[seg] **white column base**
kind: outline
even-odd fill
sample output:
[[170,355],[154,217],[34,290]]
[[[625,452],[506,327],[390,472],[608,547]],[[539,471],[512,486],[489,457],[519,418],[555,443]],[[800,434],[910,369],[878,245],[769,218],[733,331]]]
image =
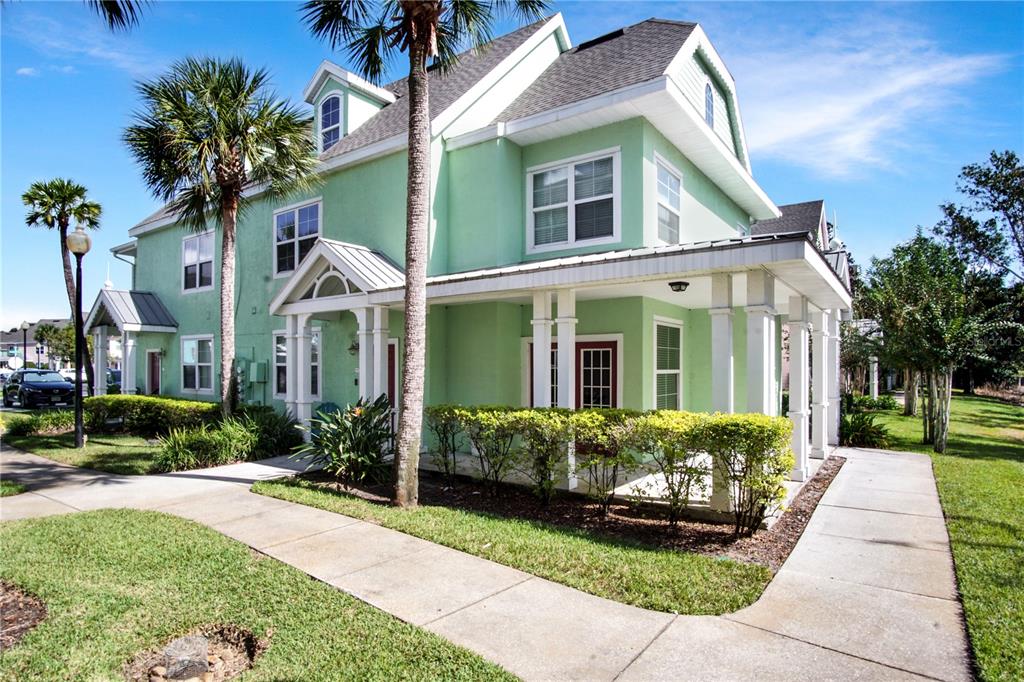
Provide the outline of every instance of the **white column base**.
[[809,445],[807,436],[808,430],[808,414],[804,412],[790,412],[789,417],[793,424],[792,448],[794,455],[795,463],[788,480],[801,482],[807,480],[809,471],[808,455]]

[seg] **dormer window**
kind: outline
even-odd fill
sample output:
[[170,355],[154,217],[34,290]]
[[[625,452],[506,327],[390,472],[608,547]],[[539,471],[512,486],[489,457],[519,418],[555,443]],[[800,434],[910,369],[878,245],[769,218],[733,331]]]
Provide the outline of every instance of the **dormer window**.
[[320,105],[320,150],[325,151],[335,144],[341,137],[341,95],[333,94],[324,99]]
[[714,128],[714,98],[711,84],[707,83],[705,90],[705,119],[710,128]]

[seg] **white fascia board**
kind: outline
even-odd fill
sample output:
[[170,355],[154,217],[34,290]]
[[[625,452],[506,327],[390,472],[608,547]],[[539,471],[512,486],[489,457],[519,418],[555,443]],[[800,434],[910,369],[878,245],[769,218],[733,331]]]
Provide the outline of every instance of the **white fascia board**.
[[493,139],[505,136],[505,122],[499,122],[492,125],[449,138],[445,137],[445,146],[447,151],[452,151],[484,142]]
[[110,248],[110,252],[115,255],[127,255],[135,253],[137,250],[137,243],[134,239],[128,242],[120,244]]
[[105,291],[101,289],[90,310],[83,327],[84,333],[88,333],[91,329],[93,325],[101,307],[105,304]]
[[838,307],[842,309],[848,309],[852,307],[852,296],[838,275],[831,267],[822,253],[811,243],[804,241],[804,259],[819,276],[828,283],[835,295],[842,301],[843,305]]
[[306,102],[312,104],[316,94],[329,77],[333,77],[350,88],[386,104],[393,103],[396,99],[394,94],[327,60],[323,60],[315,73],[303,91],[303,97]]
[[439,135],[475,102],[488,91],[526,56],[550,35],[557,32],[566,50],[572,48],[562,13],[557,13],[490,71],[443,111],[434,118],[431,128],[432,137]]
[[593,97],[511,121],[505,122],[505,134],[510,137],[516,134],[575,117],[582,114],[624,103],[652,94],[665,91],[665,81],[664,77],[628,86]]

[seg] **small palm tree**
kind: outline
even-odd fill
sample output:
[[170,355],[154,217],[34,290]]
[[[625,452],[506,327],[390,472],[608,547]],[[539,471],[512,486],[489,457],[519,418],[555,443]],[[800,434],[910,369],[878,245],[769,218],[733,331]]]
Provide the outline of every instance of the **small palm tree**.
[[220,310],[221,397],[224,415],[231,415],[237,398],[237,375],[235,369],[235,276],[237,216],[251,200],[242,193],[247,188],[261,187],[265,198],[275,199],[312,187],[317,159],[311,132],[311,119],[294,106],[277,98],[269,88],[269,74],[265,69],[251,70],[238,59],[223,61],[207,58],[178,61],[165,76],[137,85],[144,105],[122,137],[141,168],[145,182],[157,197],[167,202],[187,229],[204,232],[211,221],[221,227]]
[[430,174],[430,129],[428,61],[443,69],[454,65],[461,47],[482,45],[490,39],[492,26],[499,15],[510,15],[522,21],[538,19],[547,9],[545,0],[389,0],[379,3],[379,11],[371,17],[371,4],[363,0],[310,0],[302,6],[303,17],[315,37],[328,40],[333,49],[344,45],[364,77],[377,84],[383,79],[388,63],[400,53],[406,52],[409,66],[408,85],[409,104],[407,210],[405,262],[406,274],[405,301],[405,342],[403,350],[401,404],[394,463],[394,504],[404,507],[415,507],[418,499],[418,472],[424,392],[426,332],[426,277]]
[[[25,221],[29,227],[42,227],[58,230],[66,291],[73,321],[75,316],[76,285],[71,263],[71,256],[66,242],[70,223],[81,224],[91,229],[97,229],[102,211],[100,204],[87,199],[87,188],[69,179],[57,178],[51,180],[34,182],[22,196],[22,201],[28,208]],[[83,344],[86,376],[89,395],[94,392],[94,377],[90,353],[87,345]]]

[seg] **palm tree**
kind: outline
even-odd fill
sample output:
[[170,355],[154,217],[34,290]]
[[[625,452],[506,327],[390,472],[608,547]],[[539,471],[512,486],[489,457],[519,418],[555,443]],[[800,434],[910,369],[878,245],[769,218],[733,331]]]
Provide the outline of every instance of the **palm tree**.
[[88,4],[107,24],[110,30],[128,29],[138,24],[141,14],[141,6],[148,3],[144,0],[86,0]]
[[137,85],[144,107],[135,116],[134,124],[124,130],[123,139],[142,169],[145,182],[157,197],[167,202],[187,230],[205,231],[210,220],[221,227],[220,312],[221,401],[224,415],[232,414],[237,397],[237,375],[235,369],[235,291],[236,219],[251,200],[243,190],[259,188],[267,199],[275,199],[312,187],[317,159],[311,133],[312,121],[296,107],[279,99],[269,88],[269,74],[265,69],[251,70],[240,61],[205,58],[176,62],[165,76]]
[[400,53],[407,53],[409,72],[407,84],[409,97],[407,211],[405,262],[406,274],[405,301],[405,342],[403,351],[401,404],[394,462],[394,504],[403,507],[416,507],[418,496],[418,469],[423,409],[426,333],[426,278],[430,175],[430,130],[428,60],[443,70],[452,66],[463,46],[480,46],[490,39],[492,25],[499,15],[510,15],[521,21],[537,20],[547,8],[546,0],[387,0],[377,4],[378,11],[371,16],[371,4],[363,0],[308,0],[301,8],[305,22],[316,37],[327,40],[334,49],[344,45],[364,78],[380,84],[389,62]]
[[[76,286],[71,264],[70,254],[66,241],[71,222],[83,225],[91,229],[97,229],[102,211],[100,204],[87,199],[87,189],[69,179],[56,178],[51,180],[34,182],[22,196],[22,201],[28,208],[25,221],[28,227],[44,226],[48,229],[56,229],[59,237],[65,284],[73,322],[75,315]],[[94,376],[90,352],[83,342],[85,367],[88,392],[92,396],[94,389]]]

